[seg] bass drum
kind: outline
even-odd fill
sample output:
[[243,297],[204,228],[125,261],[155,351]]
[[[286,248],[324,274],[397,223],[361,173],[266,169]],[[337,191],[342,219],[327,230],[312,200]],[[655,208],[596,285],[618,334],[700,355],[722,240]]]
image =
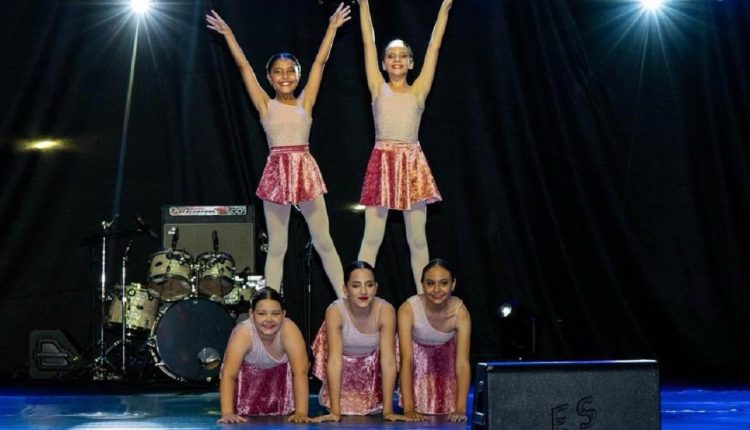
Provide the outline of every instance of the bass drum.
[[157,366],[170,377],[178,381],[203,382],[210,382],[218,378],[227,343],[235,324],[234,319],[220,304],[204,298],[195,298],[173,303],[162,310],[151,332],[150,342],[151,352]]

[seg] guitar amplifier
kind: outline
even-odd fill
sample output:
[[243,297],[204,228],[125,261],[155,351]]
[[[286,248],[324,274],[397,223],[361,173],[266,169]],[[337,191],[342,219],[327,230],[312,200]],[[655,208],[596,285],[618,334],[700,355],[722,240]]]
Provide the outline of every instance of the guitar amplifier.
[[162,230],[163,246],[171,249],[176,233],[177,237],[175,248],[187,251],[195,258],[204,253],[214,251],[214,231],[218,251],[231,255],[235,262],[236,271],[239,272],[246,268],[255,274],[256,246],[255,221],[254,207],[249,205],[214,205],[210,206],[162,206]]

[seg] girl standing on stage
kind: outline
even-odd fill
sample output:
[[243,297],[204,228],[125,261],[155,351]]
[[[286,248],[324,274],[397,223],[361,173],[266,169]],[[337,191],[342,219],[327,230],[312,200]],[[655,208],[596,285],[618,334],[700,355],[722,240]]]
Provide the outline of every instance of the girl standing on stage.
[[308,422],[308,362],[306,346],[302,335],[297,325],[285,317],[285,307],[282,298],[278,292],[267,287],[258,291],[251,300],[249,318],[236,326],[228,342],[222,367],[220,386],[221,417],[217,423],[246,423],[244,416],[261,415],[290,415],[288,420],[295,423]]
[[440,259],[434,259],[424,267],[421,278],[424,293],[410,297],[398,310],[398,336],[401,362],[400,379],[401,402],[406,416],[417,421],[424,420],[421,414],[440,415],[447,414],[449,421],[463,422],[467,420],[466,405],[470,381],[469,353],[471,325],[469,313],[461,300],[451,295],[457,283],[449,264]]
[[324,321],[312,345],[315,362],[312,373],[323,382],[319,397],[319,403],[329,409],[329,414],[312,419],[316,422],[340,421],[342,415],[367,415],[382,412],[384,419],[391,421],[407,419],[403,416],[393,414],[392,402],[397,370],[395,352],[395,340],[396,320],[393,306],[376,296],[378,287],[372,266],[364,261],[354,261],[346,269],[345,297],[337,300],[328,307]]
[[330,18],[328,27],[311,69],[306,85],[298,98],[294,94],[301,76],[301,67],[296,58],[288,53],[280,53],[272,56],[267,65],[267,78],[276,93],[272,100],[260,85],[252,68],[226,22],[213,10],[206,17],[209,28],[223,35],[242,76],[245,86],[253,104],[258,112],[270,146],[270,153],[256,195],[262,199],[269,239],[269,247],[265,265],[266,284],[275,290],[280,291],[283,274],[283,263],[287,248],[289,216],[292,205],[298,206],[306,221],[311,235],[313,245],[320,256],[326,273],[338,297],[342,297],[343,278],[342,265],[330,235],[328,216],[323,195],[327,190],[317,164],[309,152],[308,140],[312,119],[311,114],[320,86],[324,67],[329,55],[337,29],[350,19],[350,8],[342,3]]
[[413,57],[411,47],[401,40],[394,40],[386,46],[381,66],[389,78],[385,81],[378,66],[377,53],[368,0],[358,0],[360,7],[360,21],[364,47],[365,69],[373,107],[376,132],[376,143],[367,166],[360,201],[365,207],[365,229],[358,258],[374,265],[384,234],[388,210],[393,209],[403,211],[407,238],[410,250],[414,280],[418,293],[422,292],[419,277],[421,269],[430,260],[425,231],[426,221],[426,205],[442,199],[418,140],[418,132],[424,105],[433,81],[439,50],[453,0],[443,0],[425,56],[421,72],[411,86],[407,81],[407,72],[413,68]]

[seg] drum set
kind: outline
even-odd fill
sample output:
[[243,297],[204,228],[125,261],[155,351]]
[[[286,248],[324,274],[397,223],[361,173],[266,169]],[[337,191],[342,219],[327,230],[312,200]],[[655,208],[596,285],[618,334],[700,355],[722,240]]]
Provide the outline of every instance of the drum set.
[[147,368],[158,368],[171,379],[182,382],[211,382],[218,378],[227,342],[240,314],[246,312],[253,293],[266,286],[263,276],[250,275],[248,269],[236,274],[235,261],[229,253],[218,251],[215,238],[213,251],[203,253],[194,258],[188,251],[176,249],[176,239],[172,247],[155,252],[148,258],[148,275],[146,283],[126,282],[127,249],[123,258],[121,282],[113,287],[109,294],[103,294],[101,332],[117,333],[117,338],[108,347],[102,335],[100,356],[94,361],[106,369],[106,377],[94,375],[96,379],[112,379],[131,378],[137,373],[142,380]]

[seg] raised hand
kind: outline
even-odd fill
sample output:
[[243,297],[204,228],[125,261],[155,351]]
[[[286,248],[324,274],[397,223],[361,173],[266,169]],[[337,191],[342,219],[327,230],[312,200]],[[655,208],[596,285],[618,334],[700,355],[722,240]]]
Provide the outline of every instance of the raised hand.
[[329,19],[329,25],[335,28],[338,28],[351,19],[350,12],[351,14],[351,7],[348,5],[344,7],[344,3],[340,3],[336,10]]
[[231,29],[215,10],[211,10],[211,14],[206,14],[207,29],[208,28],[215,31],[220,34],[225,35],[231,33]]

